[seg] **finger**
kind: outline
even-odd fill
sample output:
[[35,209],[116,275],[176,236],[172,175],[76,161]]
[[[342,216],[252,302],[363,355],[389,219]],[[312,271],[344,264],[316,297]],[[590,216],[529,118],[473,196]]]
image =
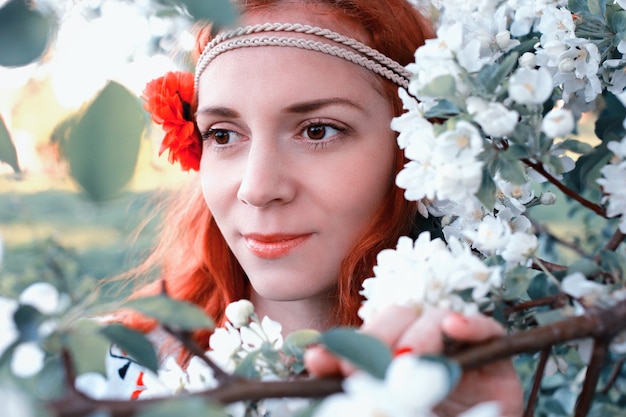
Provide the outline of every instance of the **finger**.
[[445,310],[434,308],[428,308],[423,311],[422,315],[409,326],[397,341],[394,347],[396,349],[401,349],[410,348],[415,354],[433,354],[442,352],[444,342],[441,325],[444,318],[449,312]]
[[321,377],[337,375],[341,374],[340,360],[329,352],[322,346],[312,346],[305,351],[304,356],[304,362],[305,366],[310,373],[315,376]]
[[375,337],[382,341],[390,347],[395,347],[405,331],[420,317],[421,312],[412,308],[397,306],[390,306],[364,324],[361,328],[363,332]]
[[441,328],[445,335],[455,340],[469,342],[479,342],[497,336],[503,335],[505,331],[501,325],[497,321],[490,317],[484,316],[479,314],[467,316],[456,313],[449,313],[443,320],[441,324]]

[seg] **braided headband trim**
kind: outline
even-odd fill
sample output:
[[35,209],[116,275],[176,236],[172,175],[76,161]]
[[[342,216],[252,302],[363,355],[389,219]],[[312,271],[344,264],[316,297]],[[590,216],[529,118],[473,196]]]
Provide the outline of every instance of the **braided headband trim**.
[[[237,28],[221,33],[206,45],[197,62],[194,84],[197,92],[199,78],[211,61],[221,54],[228,51],[241,48],[261,46],[284,46],[316,51],[338,57],[359,65],[390,80],[403,88],[408,88],[411,73],[400,64],[374,49],[354,39],[323,28],[302,24],[266,23]],[[268,32],[277,32],[298,33],[316,36],[331,40],[348,48],[305,38],[281,36],[266,36],[244,37],[248,35]]]

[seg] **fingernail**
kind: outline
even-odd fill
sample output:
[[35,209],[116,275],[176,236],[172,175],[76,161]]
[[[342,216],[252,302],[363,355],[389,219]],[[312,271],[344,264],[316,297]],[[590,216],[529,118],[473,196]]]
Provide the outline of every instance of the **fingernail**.
[[400,347],[394,350],[393,355],[394,358],[405,354],[411,354],[414,352],[413,348],[408,346],[403,346],[405,347]]

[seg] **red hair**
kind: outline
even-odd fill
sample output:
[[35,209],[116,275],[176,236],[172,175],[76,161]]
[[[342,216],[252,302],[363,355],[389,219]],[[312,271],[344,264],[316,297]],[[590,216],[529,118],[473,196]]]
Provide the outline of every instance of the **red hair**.
[[[141,275],[155,268],[160,268],[160,275],[170,296],[198,304],[219,324],[224,323],[224,309],[230,302],[249,297],[249,284],[244,272],[228,246],[211,215],[203,198],[200,185],[193,183],[190,187],[176,194],[168,204],[158,245],[147,260],[133,272]],[[363,280],[371,276],[378,252],[385,248],[394,247],[399,237],[410,234],[419,225],[415,225],[417,205],[404,199],[402,190],[390,184],[388,196],[369,226],[345,258],[341,266],[337,285],[332,294],[334,308],[329,315],[329,325],[359,325],[360,320],[357,314],[362,298],[359,293]],[[366,43],[403,65],[413,62],[415,50],[433,35],[431,25],[405,0],[302,0],[303,4],[319,5],[329,12],[325,15],[368,35]],[[244,14],[252,11],[269,10],[280,7],[285,0],[241,0],[241,7]],[[380,77],[383,94],[392,102],[395,116],[402,114],[402,104],[398,97],[396,85]],[[156,324],[132,313],[125,320],[127,324],[144,331],[150,331]],[[210,38],[210,29],[206,26],[198,34],[198,51],[202,50]],[[136,292],[134,296],[157,293],[162,286],[157,282]],[[405,160],[399,147],[396,154],[396,173],[404,166]],[[209,333],[197,334],[197,341],[207,348]]]

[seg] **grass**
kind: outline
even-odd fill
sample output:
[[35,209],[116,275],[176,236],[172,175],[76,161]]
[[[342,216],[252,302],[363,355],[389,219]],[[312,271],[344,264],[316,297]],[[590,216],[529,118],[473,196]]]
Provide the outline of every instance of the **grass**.
[[[140,163],[137,173],[129,186],[114,199],[103,203],[97,203],[88,199],[73,183],[69,177],[57,176],[52,178],[40,175],[24,175],[23,179],[16,179],[10,175],[0,176],[0,232],[4,245],[4,254],[0,268],[0,295],[14,295],[32,282],[63,278],[70,285],[89,285],[82,282],[103,283],[138,264],[152,245],[158,221],[156,210],[162,191],[181,181],[181,174],[168,170],[156,170],[148,164]],[[104,298],[116,296],[119,284],[105,285]]]

